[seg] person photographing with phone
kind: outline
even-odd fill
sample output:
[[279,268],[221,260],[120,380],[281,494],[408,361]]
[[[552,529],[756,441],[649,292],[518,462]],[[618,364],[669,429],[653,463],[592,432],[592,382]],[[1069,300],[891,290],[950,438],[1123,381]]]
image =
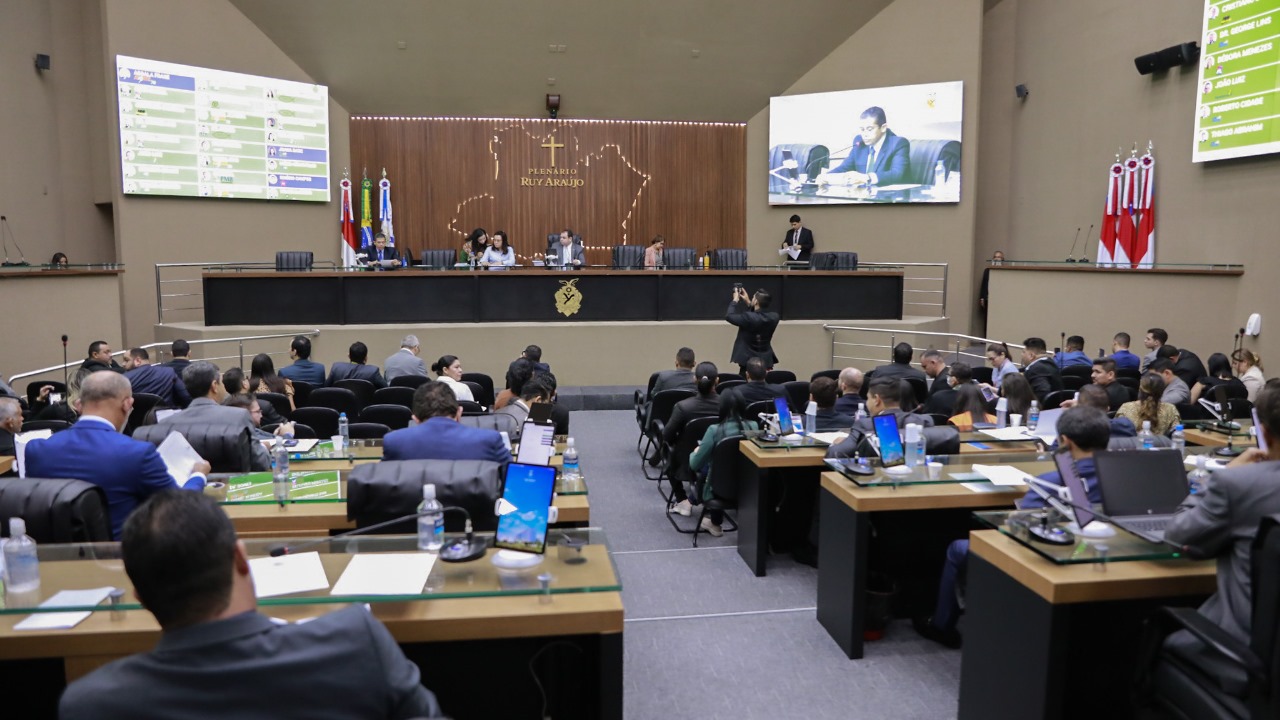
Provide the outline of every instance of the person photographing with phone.
[[778,313],[768,311],[772,298],[763,288],[749,296],[740,282],[734,286],[725,320],[738,328],[732,351],[731,362],[739,365],[741,373],[745,376],[746,365],[753,356],[760,358],[766,369],[771,369],[779,361],[770,344],[780,319]]

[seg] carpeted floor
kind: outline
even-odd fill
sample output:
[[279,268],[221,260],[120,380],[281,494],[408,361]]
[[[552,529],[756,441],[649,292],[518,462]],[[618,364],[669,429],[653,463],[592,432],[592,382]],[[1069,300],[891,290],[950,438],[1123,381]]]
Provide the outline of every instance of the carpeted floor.
[[[590,489],[592,524],[605,529],[623,587],[626,616],[624,673],[625,715],[629,720],[656,718],[810,718],[939,719],[955,717],[961,655],[919,638],[906,622],[894,622],[884,640],[868,645],[864,660],[848,661],[815,618],[817,572],[784,556],[771,556],[768,576],[756,579],[735,551],[735,533],[717,539],[701,535],[698,549],[691,549],[691,535],[678,534],[665,519],[665,507],[654,483],[643,478],[635,443],[638,433],[633,411],[582,411],[572,413],[572,427]],[[695,518],[677,518],[686,527],[693,527]]]

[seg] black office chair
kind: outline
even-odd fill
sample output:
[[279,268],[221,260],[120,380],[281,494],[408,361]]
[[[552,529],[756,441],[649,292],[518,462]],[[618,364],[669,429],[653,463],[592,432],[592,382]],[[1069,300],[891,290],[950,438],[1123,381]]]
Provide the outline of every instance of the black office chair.
[[460,418],[459,422],[470,427],[492,430],[496,432],[506,432],[510,440],[517,441],[521,430],[514,417],[505,413],[465,415]]
[[696,391],[689,389],[671,389],[658,392],[653,396],[644,425],[644,431],[637,443],[637,449],[644,463],[648,463],[652,454],[657,452],[661,441],[661,437],[657,429],[660,423],[664,424],[670,420],[675,404],[682,400],[696,396]]
[[779,385],[797,380],[797,377],[794,372],[787,370],[778,370],[769,370],[766,375],[766,383],[771,384],[779,384]]
[[654,386],[655,386],[660,373],[654,371],[650,376],[646,388],[643,392],[639,390],[634,391],[633,400],[637,424],[642,437],[645,430],[645,423],[647,418],[648,408]]
[[824,252],[822,253],[812,253],[810,257],[810,269],[824,271],[852,271],[857,269],[857,252]]
[[721,394],[733,388],[740,386],[745,385],[746,381],[740,378],[717,383],[717,392]]
[[922,403],[927,399],[928,393],[927,384],[925,380],[917,377],[908,377],[903,379],[910,385],[916,402]]
[[[716,416],[707,416],[693,419],[687,422],[678,435],[674,443],[663,443],[661,472],[656,479],[658,489],[669,509],[673,503],[673,491],[663,491],[662,485],[664,478],[672,487],[679,483],[690,490],[696,478],[689,464],[689,458],[711,425],[717,424],[720,419]],[[674,515],[668,513],[668,519],[677,531],[686,534],[694,531],[682,529],[676,521]],[[701,500],[690,495],[690,501],[695,503]]]
[[941,161],[947,176],[960,169],[961,153],[961,145],[960,141],[941,139],[920,139],[912,138],[910,143],[909,166],[909,174],[902,182],[930,186],[935,185],[935,175],[937,163]]
[[747,250],[738,248],[720,248],[712,250],[712,255],[711,264],[713,269],[724,270],[743,270],[747,269]]
[[381,439],[393,429],[384,424],[371,422],[356,422],[349,424],[349,435],[352,440],[371,439]]
[[168,423],[159,425],[148,425],[137,428],[133,433],[133,437],[159,447],[171,433],[176,432],[184,436],[199,456],[210,464],[213,472],[240,474],[250,472],[253,442],[249,428],[242,425],[222,424],[179,424]]
[[411,375],[398,376],[389,382],[389,387],[402,387],[415,389],[426,383],[431,381],[430,377]]
[[[667,420],[654,418],[653,434],[656,450],[652,458],[642,464],[642,472],[647,479],[657,481],[659,485],[659,492],[661,493],[661,480],[669,471],[671,445],[665,441]],[[692,416],[686,420],[686,427],[681,429],[677,436],[677,441],[687,433],[686,428],[695,420],[709,418],[716,419],[717,413],[712,413]],[[657,474],[650,474],[650,466],[658,468]],[[688,450],[692,452],[693,447]],[[705,430],[705,425],[701,428]],[[664,492],[664,497],[668,496]]]
[[316,389],[316,386],[308,382],[297,380],[291,380],[294,390],[294,402],[297,407],[304,406],[308,404],[310,393]]
[[492,377],[484,373],[472,372],[464,372],[460,380],[471,385],[475,401],[486,407],[493,407],[495,400],[495,386]]
[[960,434],[957,427],[946,424],[923,428],[922,433],[925,440],[925,452],[932,455],[952,455],[960,453]]
[[457,401],[463,412],[463,415],[477,415],[488,414],[488,410],[476,402],[463,400]]
[[1091,379],[1064,375],[1063,380],[1063,386],[1065,390],[1077,391],[1085,385],[1091,384]]
[[[787,193],[792,188],[788,180],[798,181],[801,173],[806,174],[809,179],[815,178],[829,167],[830,153],[828,146],[822,145],[793,143],[775,145],[770,148],[769,163],[769,193]],[[793,160],[797,166],[793,168],[784,166],[787,160]]]
[[[287,419],[292,415],[293,411],[288,396],[280,393],[264,392],[254,394],[258,400],[268,402],[278,415]],[[297,397],[295,387],[295,402]]]
[[52,386],[51,393],[61,393],[65,398],[67,391],[66,385],[59,381],[46,381],[38,380],[29,382],[26,388],[26,394],[28,402],[28,407],[33,407],[39,395],[39,389],[45,386]]
[[[310,426],[299,422],[293,421],[293,425],[295,429],[294,436],[297,439],[319,439],[315,430]],[[270,430],[263,426],[263,429],[269,432],[274,432],[274,427]],[[326,437],[333,437],[331,435]]]
[[719,382],[722,383],[734,380],[740,380],[744,379],[741,374],[728,372],[720,372],[717,376]]
[[939,427],[948,426],[950,419],[950,415],[943,413],[927,413],[926,415],[932,419],[935,427]]
[[1119,377],[1117,373],[1116,382],[1127,388],[1137,391],[1140,385],[1140,379],[1131,377]]
[[980,365],[976,365],[972,367],[972,376],[974,380],[980,383],[993,384],[993,368]]
[[[697,547],[699,534],[703,531],[700,524],[710,510],[726,511],[737,507],[739,469],[745,462],[745,457],[740,450],[741,435],[732,435],[719,440],[712,451],[711,467],[706,480],[711,486],[711,498],[702,503],[701,510],[693,537],[693,546]],[[724,532],[732,532],[737,530],[736,522],[725,512],[724,517]],[[702,492],[701,487],[695,487],[695,492],[700,496]]]
[[[39,544],[55,543],[111,542],[111,525],[106,494],[102,488],[89,482],[70,479],[8,478],[0,482],[0,518],[22,517],[26,522],[27,534]],[[0,537],[7,537],[9,529],[7,520],[0,529]]]
[[480,398],[485,394],[484,388],[480,383],[464,380],[461,382],[470,389],[474,402],[486,409],[491,408],[493,403],[483,403]]
[[763,413],[766,414],[773,414],[776,410],[776,406],[773,400],[761,400],[748,405],[744,419],[759,422],[759,415]]
[[[352,389],[333,387],[315,389],[309,399],[308,407],[329,408],[338,413],[345,413],[349,421],[354,421],[358,416],[362,406]],[[297,412],[304,408],[299,408],[294,411],[295,418]]]
[[63,420],[35,420],[23,422],[23,432],[38,430],[48,429],[56,433],[71,427],[71,423]]
[[[436,485],[437,498],[444,506],[460,506],[469,512],[475,532],[484,532],[496,529],[495,503],[501,494],[503,466],[495,462],[475,460],[409,460],[405,461],[387,461],[358,465],[349,473],[347,515],[360,528],[413,513],[422,501],[422,486],[429,483]],[[411,534],[416,532],[416,521],[411,519],[376,531],[380,534]],[[462,513],[445,512],[444,517],[446,532],[461,532],[465,527]]]
[[698,257],[697,252],[694,248],[684,247],[665,247],[663,254],[663,261],[667,269],[677,270],[692,269],[698,267]]
[[1061,374],[1065,380],[1068,377],[1073,377],[1082,378],[1091,383],[1092,365],[1072,365],[1061,369]]
[[558,436],[565,436],[569,434],[570,418],[570,411],[562,405],[554,403],[552,409],[551,420],[554,426],[554,434]]
[[419,266],[430,269],[441,270],[451,269],[456,263],[457,255],[455,251],[451,249],[424,249],[419,259]]
[[310,251],[278,251],[276,254],[276,272],[293,271],[308,271],[312,270],[314,253]]
[[1140,379],[1141,373],[1139,370],[1131,368],[1116,368],[1116,378],[1130,378],[1136,381]]
[[[1275,518],[1265,518],[1261,522],[1251,548],[1251,637],[1247,645],[1215,625],[1193,608],[1162,607],[1148,620],[1141,647],[1143,651],[1135,684],[1137,704],[1157,717],[1196,720],[1203,718],[1225,718],[1257,720],[1280,718],[1280,655],[1280,572],[1280,535]],[[1230,693],[1217,680],[1191,659],[1164,649],[1164,641],[1172,632],[1185,630],[1206,646],[1219,662],[1238,670],[1247,681],[1242,693]]]
[[642,269],[644,266],[644,260],[645,248],[637,245],[615,245],[612,249],[612,265],[613,269]]
[[[357,379],[344,379],[334,383],[332,387],[350,390],[354,395],[359,407],[358,409],[373,403],[373,398],[375,390],[373,383],[367,380]],[[348,412],[349,417],[353,417],[349,411]]]
[[826,377],[838,382],[841,370],[837,369],[830,369],[826,370],[822,370],[812,373],[810,380],[811,382],[820,377]]
[[[293,412],[292,420],[296,423],[300,423],[311,428],[317,437],[326,439],[338,434],[338,426],[339,416],[338,411],[328,407],[299,407]],[[299,433],[298,437],[302,437]]]
[[803,413],[807,406],[809,399],[810,391],[809,393],[810,385],[809,381],[805,381],[793,380],[782,384],[783,387],[787,394],[789,406],[794,412]]
[[162,398],[156,395],[148,393],[133,393],[134,405],[126,422],[124,434],[131,436],[134,429],[145,424],[149,413],[155,408],[162,406],[164,402]]
[[407,407],[397,404],[374,404],[366,407],[362,410],[359,421],[369,423],[377,423],[387,426],[393,430],[408,427],[412,419],[412,411]]
[[1052,391],[1046,395],[1042,404],[1042,409],[1047,410],[1060,408],[1063,401],[1072,399],[1076,392],[1072,390]]
[[411,409],[415,390],[412,388],[397,386],[393,386],[385,388],[380,388],[375,391],[373,396],[371,405],[380,405],[385,404],[398,405]]

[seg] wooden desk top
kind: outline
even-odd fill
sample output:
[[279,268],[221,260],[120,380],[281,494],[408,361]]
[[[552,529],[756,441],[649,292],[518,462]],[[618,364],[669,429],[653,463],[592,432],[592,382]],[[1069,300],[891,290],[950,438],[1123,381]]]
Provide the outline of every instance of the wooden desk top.
[[0,474],[2,474],[10,471],[13,467],[15,460],[14,456],[0,456]]
[[911,510],[926,510],[952,508],[987,508],[1013,504],[1025,494],[1027,488],[1019,487],[988,493],[973,492],[959,483],[922,484],[899,486],[896,490],[892,486],[872,487],[860,487],[839,473],[832,471],[821,474],[821,487],[829,491],[842,502],[858,512],[873,512]]
[[970,551],[988,561],[1049,602],[1055,604],[1111,601],[1210,594],[1216,590],[1216,571],[1214,562],[1182,559],[1113,562],[1107,563],[1105,571],[1098,571],[1093,564],[1056,565],[996,530],[980,530],[970,534]]
[[814,273],[804,270],[794,270],[773,268],[734,270],[651,270],[617,269],[607,266],[590,266],[569,272],[538,266],[522,266],[499,272],[459,269],[439,270],[415,266],[392,272],[376,272],[361,270],[315,270],[304,272],[278,272],[270,270],[254,269],[237,272],[231,269],[218,272],[203,272],[202,277],[209,279],[230,279],[276,277],[326,278],[338,277],[383,278],[411,275],[430,278],[449,277],[475,277],[492,278],[504,276],[563,274],[574,276],[635,276],[658,275],[714,276],[734,277],[745,276],[799,276],[801,280],[819,277],[866,277],[879,276],[902,277],[904,273],[900,270],[885,270],[825,271]]
[[825,465],[824,460],[827,448],[769,449],[762,449],[749,440],[740,441],[741,452],[749,458],[758,468],[776,468],[817,467]]
[[[1228,435],[1221,433],[1199,428],[1188,428],[1183,431],[1187,444],[1219,448],[1228,446]],[[1247,448],[1255,445],[1252,435],[1238,434],[1231,437],[1236,447]],[[1251,421],[1240,422],[1241,428],[1238,433],[1249,433],[1252,423]]]

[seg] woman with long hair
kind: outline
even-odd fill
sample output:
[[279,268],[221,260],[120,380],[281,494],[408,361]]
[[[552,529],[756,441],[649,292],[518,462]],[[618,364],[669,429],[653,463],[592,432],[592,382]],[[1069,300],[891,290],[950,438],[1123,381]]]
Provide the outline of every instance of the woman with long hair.
[[964,383],[957,388],[957,398],[953,410],[953,416],[949,418],[950,424],[955,425],[960,431],[971,431],[976,423],[996,424],[997,418],[988,412],[988,404],[979,386],[972,383]]
[[1201,397],[1212,399],[1215,393],[1214,388],[1220,385],[1224,386],[1228,398],[1235,398],[1246,399],[1248,395],[1248,389],[1238,378],[1234,377],[1232,370],[1232,364],[1228,356],[1222,353],[1212,353],[1207,360],[1207,367],[1208,375],[1199,379],[1191,389],[1190,402],[1195,405]]
[[1126,417],[1140,430],[1144,421],[1150,422],[1152,433],[1166,435],[1181,421],[1177,410],[1172,404],[1161,402],[1166,385],[1162,377],[1155,373],[1150,372],[1142,376],[1139,386],[1138,400],[1123,404],[1117,412],[1116,417]]
[[484,251],[480,261],[481,265],[491,268],[511,267],[515,265],[515,254],[509,244],[507,234],[501,230],[494,233],[491,239],[491,243]]
[[1248,392],[1247,399],[1251,402],[1255,401],[1258,393],[1266,382],[1260,357],[1251,350],[1240,348],[1233,352],[1231,359],[1236,371],[1236,375],[1245,386]]
[[294,401],[294,389],[291,381],[278,375],[275,371],[273,361],[267,353],[259,353],[252,359],[248,385],[254,393],[270,392],[284,395],[288,398],[291,410],[296,409]]
[[438,374],[437,381],[447,384],[453,391],[458,401],[475,401],[473,394],[469,386],[462,382],[462,366],[459,358],[451,355],[443,355],[431,366],[431,370]]
[[1025,421],[1031,402],[1036,399],[1029,382],[1021,373],[1015,373],[1006,377],[1000,389],[1000,394],[1007,399],[1007,417],[1016,414],[1022,415]]
[[475,228],[467,237],[459,251],[458,256],[458,262],[465,264],[472,264],[479,261],[488,246],[488,236],[486,232],[483,228]]
[[[714,452],[715,446],[726,438],[743,435],[748,431],[758,430],[759,426],[755,421],[745,419],[746,411],[746,403],[740,392],[730,391],[725,394],[718,413],[720,421],[707,429],[700,444],[690,457],[690,467],[696,472],[706,466],[707,470],[700,484],[700,495],[704,500],[712,498],[711,483],[711,475],[716,471],[710,465]],[[723,510],[709,510],[698,528],[704,530],[714,537],[722,536]]]

